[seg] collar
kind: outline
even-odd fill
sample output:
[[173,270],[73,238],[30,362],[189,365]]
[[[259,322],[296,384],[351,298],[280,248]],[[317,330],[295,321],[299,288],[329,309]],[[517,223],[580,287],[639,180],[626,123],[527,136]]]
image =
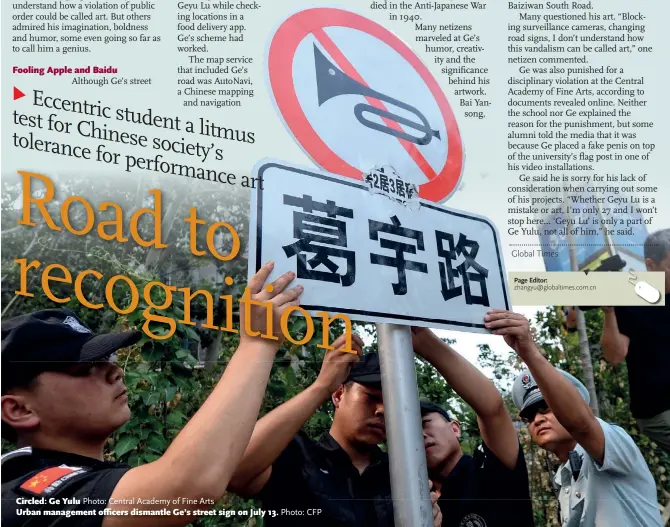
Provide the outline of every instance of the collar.
[[92,466],[105,463],[107,463],[98,459],[73,453],[36,448],[32,448],[33,456],[44,461],[61,461],[65,460],[69,462],[82,464],[88,466]]
[[450,472],[446,477],[442,479],[442,496],[449,496],[456,495],[463,490],[463,482],[470,470],[474,462],[474,458],[464,453]]
[[[569,460],[564,463],[558,468],[554,477],[554,482],[558,485],[562,487],[569,486],[572,480],[573,476]],[[586,452],[581,445],[577,444],[574,450],[576,452],[581,456],[582,460],[585,460]],[[582,467],[579,474],[578,479],[581,478],[584,473],[584,467],[582,463]]]
[[[332,436],[329,432],[325,432],[321,437],[317,444],[321,449],[338,456],[345,456],[349,463],[353,465],[350,457],[342,447]],[[388,455],[384,452],[375,444],[371,449],[371,453],[370,466],[377,463],[388,461]]]
[[343,450],[339,444],[332,436],[329,432],[325,432],[321,437],[317,445],[328,451],[335,452],[333,451]]

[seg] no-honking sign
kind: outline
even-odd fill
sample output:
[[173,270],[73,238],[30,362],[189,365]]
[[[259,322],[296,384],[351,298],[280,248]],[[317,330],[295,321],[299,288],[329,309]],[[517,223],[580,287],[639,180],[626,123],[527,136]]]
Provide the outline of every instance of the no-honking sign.
[[334,8],[313,8],[298,12],[285,20],[272,35],[267,53],[267,69],[269,88],[284,124],[308,156],[326,171],[361,180],[365,173],[382,164],[392,166],[403,179],[419,186],[419,197],[436,202],[445,201],[458,186],[463,166],[461,138],[453,113],[442,90],[427,68],[405,43],[392,33],[375,22],[352,12]]

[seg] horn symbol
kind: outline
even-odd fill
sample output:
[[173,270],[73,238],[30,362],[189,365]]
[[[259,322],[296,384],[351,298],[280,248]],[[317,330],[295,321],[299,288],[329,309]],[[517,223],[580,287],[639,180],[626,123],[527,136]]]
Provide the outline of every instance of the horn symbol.
[[[384,101],[414,114],[421,122],[421,124],[386,110],[364,103],[359,103],[354,106],[354,113],[359,122],[367,127],[414,143],[418,145],[426,145],[430,143],[433,137],[440,139],[440,130],[433,130],[425,116],[417,108],[372,89],[360,83],[343,72],[336,66],[314,45],[315,66],[317,86],[317,94],[319,106],[331,99],[338,96],[348,94],[356,94]],[[418,131],[423,132],[423,136],[418,137],[365,118],[364,113],[373,114],[383,118],[390,119],[400,124]]]

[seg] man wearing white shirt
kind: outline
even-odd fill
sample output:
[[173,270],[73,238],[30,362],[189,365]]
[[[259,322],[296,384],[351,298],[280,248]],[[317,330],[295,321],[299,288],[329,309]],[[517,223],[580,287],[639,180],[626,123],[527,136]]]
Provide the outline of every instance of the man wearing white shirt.
[[595,417],[589,405],[589,392],[579,380],[549,363],[533,342],[527,319],[521,315],[501,310],[493,310],[485,318],[485,325],[495,334],[504,336],[506,343],[515,350],[528,367],[516,380],[512,391],[513,400],[523,419],[528,423],[531,437],[543,449],[553,452],[562,463],[553,479],[557,487],[562,525],[568,527],[585,526],[608,527],[621,526],[658,527],[662,525],[657,500],[655,482],[641,453],[630,436],[619,426],[607,423]]

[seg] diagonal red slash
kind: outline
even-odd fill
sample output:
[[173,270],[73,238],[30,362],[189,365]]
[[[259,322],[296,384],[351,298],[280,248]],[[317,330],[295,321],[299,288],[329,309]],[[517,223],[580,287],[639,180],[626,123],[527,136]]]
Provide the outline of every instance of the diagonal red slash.
[[[313,31],[314,37],[329,54],[344,73],[365,86],[369,87],[354,67],[325,32],[321,27]],[[437,174],[422,154],[414,144],[399,137],[397,139],[410,156],[417,164],[430,181],[437,176]],[[365,97],[369,104],[379,109],[388,111],[384,103],[377,99],[366,96]],[[398,131],[404,131],[398,123],[388,118],[382,117],[382,119],[387,126]]]

